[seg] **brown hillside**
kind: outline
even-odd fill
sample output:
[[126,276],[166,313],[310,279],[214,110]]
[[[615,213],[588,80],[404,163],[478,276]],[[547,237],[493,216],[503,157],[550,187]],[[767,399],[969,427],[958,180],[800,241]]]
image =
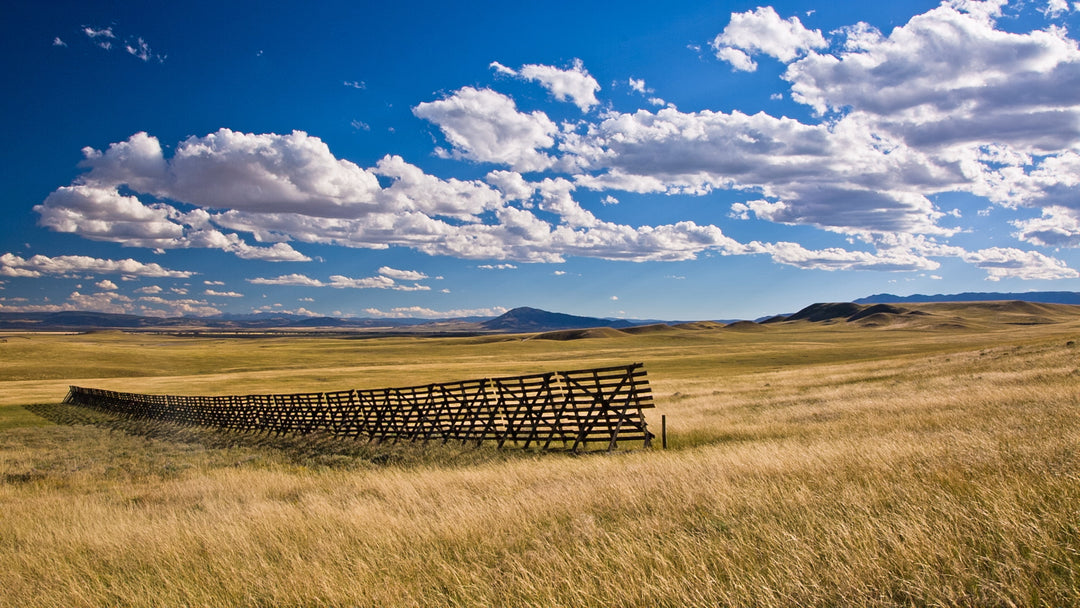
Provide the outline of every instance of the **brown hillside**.
[[882,327],[887,327],[899,325],[907,325],[906,319],[895,314],[878,312],[873,314],[853,316],[853,318],[849,318],[848,322],[863,327],[871,328]]
[[702,331],[715,330],[724,327],[723,324],[712,321],[699,321],[697,322],[690,322],[677,324],[672,327],[679,329],[695,331]]
[[887,304],[876,304],[864,308],[848,317],[847,321],[857,321],[866,317],[877,315],[900,315],[909,312],[907,309]]
[[627,334],[636,335],[644,335],[660,333],[668,333],[678,331],[671,326],[664,324],[651,324],[653,325],[636,326],[624,328],[617,330]]
[[907,327],[933,329],[986,329],[998,326],[1023,325],[1040,325],[1080,321],[1080,305],[1035,303],[1020,301],[993,301],[989,302],[916,303],[905,303],[904,307],[888,304],[862,305],[851,303],[820,303],[811,305],[783,319],[771,319],[765,322],[791,322],[798,321],[829,324],[844,322],[863,327],[874,328],[888,327],[893,328]]
[[913,305],[917,312],[927,313],[942,318],[948,318],[965,325],[979,324],[992,325],[1038,325],[1060,323],[1080,320],[1080,306],[1063,304],[1051,304],[1016,301],[996,302],[932,303]]
[[754,332],[757,331],[765,331],[765,327],[752,321],[743,320],[734,322],[723,327],[724,331]]
[[538,340],[568,341],[573,340],[597,338],[608,338],[625,337],[627,334],[622,331],[612,328],[602,327],[600,328],[579,329],[561,330],[541,333],[532,337],[531,339]]
[[865,308],[864,306],[857,304],[846,302],[844,303],[819,303],[810,305],[794,314],[787,317],[787,321],[797,321],[801,320],[813,322],[833,321],[845,319],[859,312]]

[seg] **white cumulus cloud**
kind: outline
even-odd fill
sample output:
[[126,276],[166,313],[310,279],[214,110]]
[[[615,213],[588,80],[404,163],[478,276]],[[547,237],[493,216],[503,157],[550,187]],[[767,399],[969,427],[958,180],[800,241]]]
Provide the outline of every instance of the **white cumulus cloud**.
[[118,274],[143,277],[190,278],[195,272],[169,270],[156,263],[146,264],[130,258],[121,260],[104,259],[78,255],[70,255],[51,257],[36,255],[26,259],[11,253],[0,254],[0,276],[25,277],[38,277],[46,275],[101,274]]
[[857,48],[836,54],[812,54],[790,65],[784,77],[791,83],[793,98],[822,112],[846,110],[864,113],[877,127],[902,137],[909,145],[932,149],[959,144],[1008,144],[1028,151],[1053,152],[1069,147],[1080,134],[1080,49],[1060,30],[1037,30],[1026,33],[1012,33],[997,29],[991,13],[973,10],[978,3],[968,3],[968,11],[948,3],[917,16],[885,37],[862,41]]
[[452,156],[470,160],[503,164],[519,171],[535,171],[549,168],[555,160],[539,150],[553,147],[558,127],[542,112],[521,113],[512,98],[492,90],[465,87],[443,99],[419,104],[413,110],[414,114],[437,125],[453,148]]
[[600,103],[596,97],[596,92],[600,90],[600,86],[584,67],[583,62],[579,59],[575,59],[571,68],[567,69],[562,69],[551,66],[536,64],[523,65],[519,72],[520,76],[528,80],[536,81],[546,88],[557,100],[564,101],[568,100],[575,104],[582,112],[586,112]]
[[[321,141],[302,133],[253,135],[223,130],[183,141],[172,158],[166,158],[157,139],[142,133],[101,151],[85,150],[87,172],[72,184],[58,189],[36,208],[43,224],[57,231],[78,233],[88,238],[162,250],[178,248],[210,248],[230,252],[242,258],[275,261],[305,261],[310,259],[290,244],[302,242],[366,248],[409,247],[425,253],[463,258],[543,262],[564,260],[567,255],[632,260],[689,259],[706,250],[730,248],[731,242],[716,228],[685,222],[664,226],[626,226],[601,221],[572,197],[576,184],[561,177],[529,182],[518,171],[492,170],[484,181],[437,178],[395,156],[386,156],[369,170],[335,158]],[[421,289],[425,287],[395,284],[397,289]],[[268,245],[252,244],[242,233]],[[182,212],[179,202],[194,207]],[[144,203],[142,193],[153,200]],[[532,209],[538,205],[542,218]]]
[[404,270],[383,266],[378,269],[378,274],[392,279],[398,281],[419,281],[428,278],[428,275],[418,271],[412,270]]
[[455,309],[443,311],[417,306],[410,307],[397,307],[387,311],[373,308],[364,309],[364,313],[372,317],[387,318],[448,318],[471,317],[495,317],[505,313],[508,309],[501,307],[470,309]]
[[[537,82],[550,92],[556,100],[573,102],[583,113],[600,104],[596,94],[601,88],[597,81],[587,72],[581,59],[575,59],[569,70],[541,64],[527,64],[516,70],[496,62],[491,62],[490,67],[499,74]],[[634,86],[635,82],[632,78],[629,83]],[[643,79],[640,86],[644,87]]]
[[426,278],[426,276],[412,271],[399,271],[388,267],[384,267],[379,270],[387,272],[371,277],[353,278],[342,275],[331,275],[328,281],[324,281],[301,274],[294,274],[282,275],[275,278],[266,278],[260,277],[246,280],[251,283],[258,285],[283,285],[313,287],[329,287],[339,289],[386,289],[400,291],[429,291],[430,287],[417,284],[405,285],[398,283],[392,275],[398,275],[397,280],[417,281],[421,279],[415,277],[420,276]]
[[767,6],[743,13],[732,13],[730,22],[721,33],[714,38],[711,44],[718,58],[731,64],[735,70],[754,71],[758,67],[750,55],[762,53],[788,63],[810,50],[827,46],[826,41],[819,30],[811,30],[804,27],[797,16],[783,20],[772,7]]
[[308,277],[302,274],[294,273],[295,274],[281,275],[275,278],[259,278],[247,279],[248,282],[258,285],[288,285],[314,287],[321,287],[325,285],[322,281]]
[[962,257],[966,261],[988,272],[987,280],[998,281],[1005,278],[1054,280],[1080,277],[1080,273],[1066,265],[1063,261],[1035,251],[1028,251],[1011,248],[996,247],[965,253]]
[[1014,236],[1022,241],[1031,243],[1038,246],[1075,248],[1080,246],[1080,212],[1074,209],[1055,206],[1051,206],[1043,209],[1041,217],[1028,220],[1017,220],[1012,223],[1019,230]]
[[181,316],[208,317],[222,314],[221,310],[203,300],[185,298],[174,300],[157,296],[143,296],[138,299],[139,305],[139,313],[146,316],[172,317]]
[[653,113],[642,109],[632,114],[611,113],[587,135],[562,147],[577,156],[580,165],[594,172],[576,179],[582,186],[598,189],[622,189],[630,191],[704,194],[716,189],[759,191],[775,201],[759,205],[755,210],[762,219],[787,223],[807,223],[841,231],[904,231],[938,233],[945,231],[935,224],[940,216],[923,192],[950,188],[963,179],[952,167],[903,146],[890,144],[852,118],[829,125],[814,125],[760,113],[753,115],[707,111],[688,113],[669,108]]

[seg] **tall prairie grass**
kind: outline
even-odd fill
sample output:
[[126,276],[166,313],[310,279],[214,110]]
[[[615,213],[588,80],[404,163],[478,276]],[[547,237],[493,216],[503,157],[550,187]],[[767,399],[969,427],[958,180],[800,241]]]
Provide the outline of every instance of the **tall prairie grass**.
[[[353,365],[330,365],[324,340],[269,342],[234,374],[162,364],[157,376],[112,377],[113,388],[155,387],[209,393],[262,380],[269,389],[349,380],[359,388],[394,385],[413,373],[441,380],[562,368],[566,362],[646,361],[659,409],[645,413],[655,428],[662,412],[669,417],[669,448],[580,456],[441,446],[339,444],[318,438],[273,438],[128,422],[56,404],[0,407],[0,522],[0,606],[1011,606],[1060,606],[1080,604],[1080,372],[1075,323],[987,331],[864,330],[801,325],[736,336],[717,330],[545,344],[516,341],[362,342],[328,346],[357,355]],[[54,377],[107,378],[116,364],[89,360]],[[409,365],[405,371],[364,368],[376,359]],[[24,376],[0,384],[33,393]],[[62,350],[66,337],[41,347]],[[137,344],[143,337],[108,337]],[[275,360],[289,362],[275,377]]]

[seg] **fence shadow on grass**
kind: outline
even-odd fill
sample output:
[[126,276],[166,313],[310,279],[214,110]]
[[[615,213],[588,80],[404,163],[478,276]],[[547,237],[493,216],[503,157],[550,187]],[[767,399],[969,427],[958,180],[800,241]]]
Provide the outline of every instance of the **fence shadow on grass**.
[[26,410],[57,425],[90,426],[161,441],[197,445],[208,450],[240,449],[271,453],[275,461],[309,468],[360,469],[372,467],[467,466],[493,462],[537,458],[536,453],[519,450],[500,450],[492,446],[466,446],[436,443],[369,443],[361,441],[348,441],[318,432],[304,435],[276,435],[264,433],[224,430],[211,427],[190,426],[150,419],[134,419],[67,403],[25,405]]

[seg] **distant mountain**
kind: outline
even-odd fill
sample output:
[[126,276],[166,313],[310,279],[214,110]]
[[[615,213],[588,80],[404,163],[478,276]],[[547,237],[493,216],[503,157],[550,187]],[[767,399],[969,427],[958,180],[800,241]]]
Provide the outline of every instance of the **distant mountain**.
[[123,314],[102,313],[89,311],[66,311],[50,313],[22,313],[0,312],[0,327],[7,329],[87,328],[105,328],[128,329],[176,325],[180,319],[165,319]]
[[1071,304],[1080,305],[1080,292],[1035,292],[1013,293],[987,292],[982,293],[970,292],[955,294],[942,294],[930,295],[916,294],[909,296],[899,296],[891,294],[876,294],[853,301],[857,304],[898,303],[911,303],[1008,301],[1022,301],[1040,303]]
[[576,316],[560,313],[556,313],[528,307],[520,307],[511,310],[496,318],[480,323],[482,329],[512,333],[522,333],[603,327],[619,328],[630,327],[635,324],[628,321]]
[[227,330],[331,327],[342,328],[395,328],[430,323],[429,319],[387,319],[312,317],[286,314],[265,313],[250,315],[233,315],[217,317],[174,317],[166,318],[81,311],[67,311],[50,313],[24,313],[0,312],[0,329],[15,330],[79,330],[102,329],[223,329]]
[[181,317],[165,318],[78,311],[46,313],[24,313],[0,312],[0,329],[13,330],[173,329],[194,330],[255,330],[332,328],[444,333],[451,332],[483,332],[522,333],[605,327],[623,328],[642,324],[619,319],[605,319],[570,315],[525,307],[512,310],[496,318],[474,317],[447,319],[407,319],[310,317],[280,313],[236,314],[217,317]]

